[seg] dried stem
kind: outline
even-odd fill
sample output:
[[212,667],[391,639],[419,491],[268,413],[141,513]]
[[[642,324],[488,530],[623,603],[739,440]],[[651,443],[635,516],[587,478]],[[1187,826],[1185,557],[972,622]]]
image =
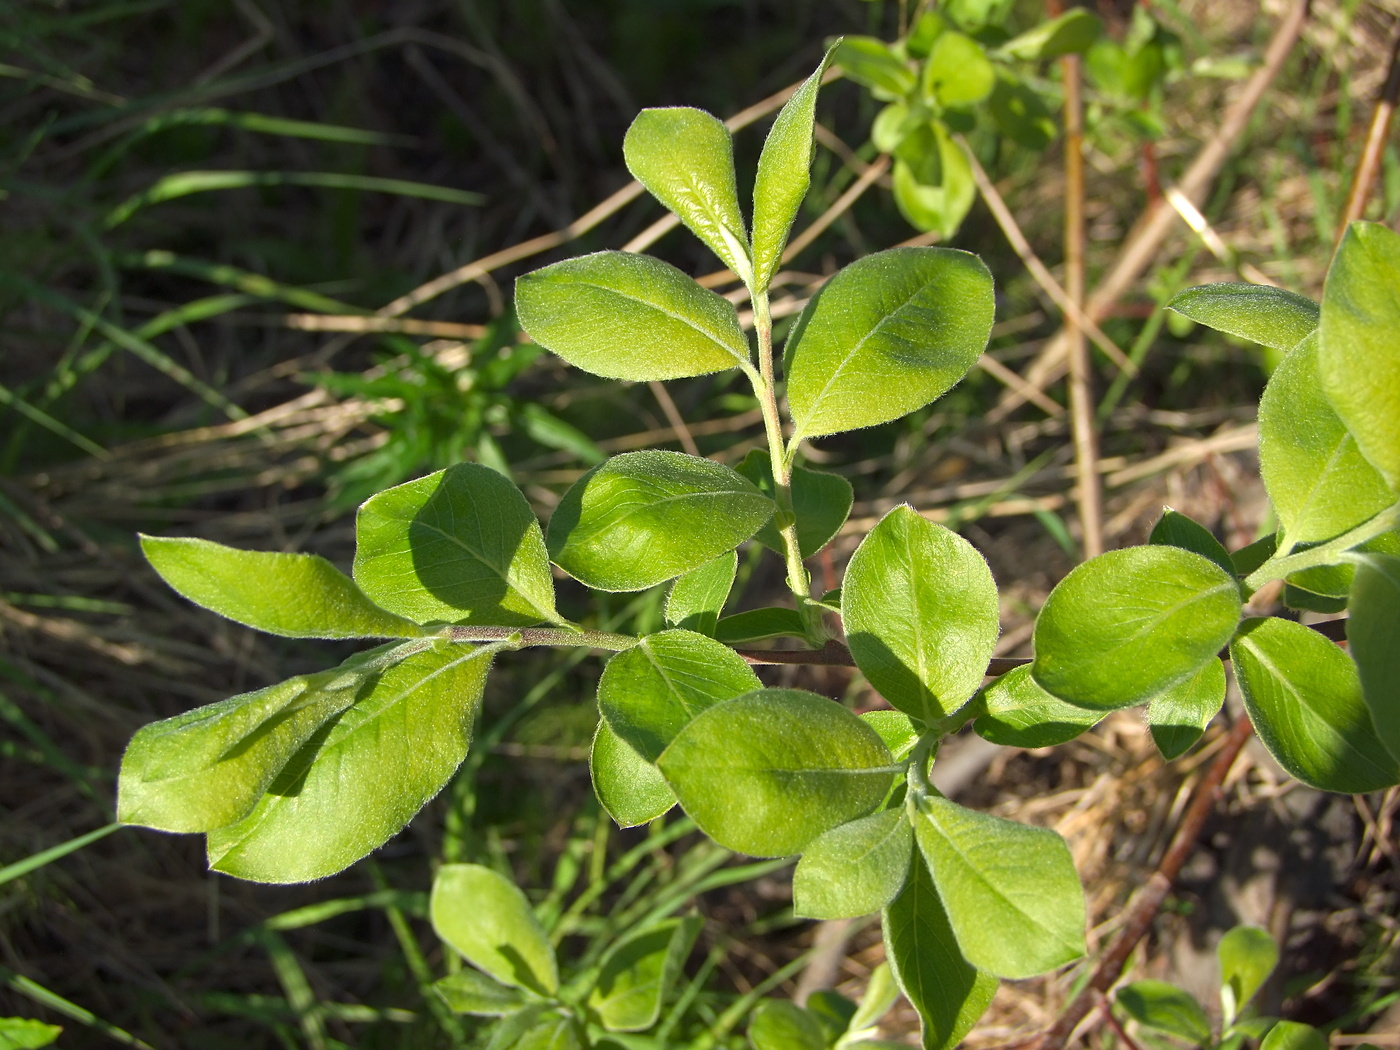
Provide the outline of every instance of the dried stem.
[[1395,109],[1400,97],[1400,20],[1397,19],[1385,81],[1376,101],[1367,135],[1336,233],[1336,241],[1340,241],[1348,225],[1362,217],[1380,168],[1381,160]]

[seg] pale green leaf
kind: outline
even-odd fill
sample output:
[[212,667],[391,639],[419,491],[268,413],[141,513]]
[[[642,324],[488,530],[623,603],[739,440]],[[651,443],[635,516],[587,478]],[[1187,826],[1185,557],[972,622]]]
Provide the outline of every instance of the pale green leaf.
[[987,686],[981,697],[981,711],[973,725],[974,731],[983,738],[998,745],[1022,748],[1040,748],[1064,743],[1080,735],[1104,717],[1103,712],[1066,703],[1042,689],[1031,675],[1031,668],[1027,665],[1015,668]]
[[540,527],[523,495],[508,479],[481,464],[463,463],[378,493],[360,508],[356,521],[355,581],[376,603],[420,623],[439,621],[470,624],[521,625],[558,620],[554,605],[553,585]]
[[1393,756],[1400,760],[1400,558],[1390,555],[1368,554],[1355,556],[1355,572],[1350,595],[1350,616],[1347,626],[1348,647],[1357,664],[1364,698],[1379,738]]
[[834,59],[850,79],[870,88],[875,97],[887,101],[893,101],[912,91],[916,84],[915,74],[903,60],[884,42],[869,36],[847,36],[839,43]]
[[606,811],[620,827],[635,827],[649,822],[669,810],[675,803],[674,796],[657,768],[641,756],[612,730],[606,720],[600,720],[590,749],[590,773],[596,795]]
[[999,633],[999,606],[996,586],[985,560],[968,542],[949,529],[927,520],[907,505],[892,509],[865,538],[851,559],[842,587],[842,616],[851,653],[861,672],[891,705],[924,722],[930,723],[957,710],[981,685]]
[[938,233],[942,239],[949,239],[956,234],[976,198],[976,186],[969,160],[941,122],[933,121],[929,126],[930,146],[937,154],[938,181],[933,183],[923,181],[918,171],[904,158],[896,160],[892,177],[895,202],[903,216],[920,231]]
[[797,430],[791,441],[864,427],[898,418],[940,397],[971,369],[987,344],[994,311],[991,276],[979,259],[969,253],[943,248],[896,248],[866,256],[837,273],[813,298],[797,320],[786,347],[789,402]]
[[1148,707],[1148,724],[1155,744],[1164,758],[1171,760],[1183,754],[1201,738],[1206,727],[1223,706],[1227,685],[1223,664],[1217,659],[1209,662],[1195,675],[1152,699]]
[[946,910],[925,863],[921,858],[911,866],[905,888],[883,912],[882,919],[886,958],[902,991],[920,1016],[923,1050],[952,1050],[970,1030],[990,1003],[999,983],[996,978],[977,969],[967,961],[959,947]]
[[1143,1026],[1181,1038],[1198,1045],[1209,1044],[1212,1036],[1209,1021],[1197,1001],[1186,992],[1167,982],[1148,979],[1133,982],[1118,989],[1114,1000],[1131,1017]]
[[727,848],[758,856],[796,855],[819,834],[871,812],[884,798],[898,769],[877,733],[855,715],[836,702],[801,690],[763,689],[710,707],[688,723],[657,762],[685,811],[710,837]]
[[826,1033],[819,1019],[811,1012],[790,1001],[767,999],[760,1002],[752,1014],[747,1031],[748,1040],[753,1050],[826,1050],[827,1044]]
[[[872,1029],[885,1015],[898,999],[900,989],[888,962],[882,962],[871,972],[863,995],[854,1014],[848,1023],[847,1034],[854,1036]],[[926,872],[922,878],[928,879]]]
[[1229,649],[1246,707],[1261,741],[1284,769],[1303,782],[1324,791],[1358,793],[1381,789],[1400,782],[1400,767],[1378,738],[1363,697],[1356,663],[1336,644],[1300,624],[1278,618],[1247,619]]
[[628,934],[614,944],[603,958],[598,978],[587,999],[587,1008],[598,1023],[610,1031],[636,1032],[650,1028],[658,1019],[666,992],[675,980],[699,930],[699,918],[669,920],[650,928]]
[[637,381],[667,380],[716,372],[749,362],[750,350],[733,305],[671,265],[651,257],[630,252],[606,251],[562,261],[520,277],[516,283],[516,306],[522,327],[535,341],[582,370],[609,378]]
[[1328,1050],[1328,1040],[1322,1033],[1309,1025],[1280,1019],[1270,1030],[1260,1043],[1260,1050]]
[[308,554],[240,550],[197,538],[166,538],[141,535],[142,551],[165,582],[186,598],[233,621],[274,634],[290,637],[339,638],[378,637],[415,637],[424,633],[415,623],[376,606],[354,583],[324,558]]
[[351,706],[326,724],[293,756],[246,818],[208,834],[208,860],[213,869],[254,881],[287,883],[307,881],[335,874],[383,844],[401,829],[443,787],[465,756],[495,648],[443,644],[402,660],[365,684]]
[[553,947],[521,890],[510,880],[492,869],[476,864],[446,864],[437,870],[429,902],[429,917],[438,936],[478,968],[504,984],[550,996],[558,990],[558,969]]
[[996,79],[995,69],[980,44],[970,37],[952,30],[946,30],[936,38],[923,68],[922,89],[926,98],[944,107],[961,108],[972,106],[986,98],[992,90]]
[[1031,61],[1045,60],[1068,54],[1085,52],[1097,40],[1102,28],[1099,18],[1084,8],[1076,7],[1013,38],[998,48],[1000,54],[1009,58]]
[[1042,688],[1066,701],[1091,709],[1108,710],[1142,703],[1197,674],[1231,638],[1240,619],[1241,599],[1238,583],[1225,570],[1200,555],[1171,546],[1144,546],[1111,551],[1078,566],[1052,590],[1035,623],[1033,676]]
[[737,571],[738,559],[735,551],[729,551],[709,562],[677,578],[668,591],[664,607],[664,614],[667,625],[714,637],[717,622],[732,589]]
[[566,492],[550,519],[547,536],[548,552],[557,565],[588,586],[605,591],[642,590],[700,567],[752,536],[771,516],[775,506],[751,482],[726,466],[678,452],[651,450],[620,455],[587,473]]
[[1209,530],[1186,515],[1167,507],[1162,516],[1154,526],[1149,537],[1149,544],[1171,546],[1194,552],[1214,562],[1231,575],[1235,575],[1235,566],[1228,552]]
[[[551,1013],[525,1033],[513,1045],[513,1050],[583,1050],[588,1045],[577,1019],[557,1013]],[[488,1050],[504,1050],[504,1048],[488,1047]]]
[[39,1050],[52,1044],[62,1032],[61,1026],[47,1024],[36,1020],[16,1017],[0,1018],[0,1050]]
[[642,109],[629,128],[623,142],[624,159],[629,170],[655,198],[675,214],[745,283],[752,283],[753,275],[749,257],[747,233],[738,203],[731,134],[723,123],[709,113],[691,107]]
[[819,919],[853,918],[881,910],[901,891],[907,878],[913,847],[913,831],[901,807],[884,810],[831,829],[808,844],[793,874],[793,909],[796,916]]
[[599,710],[613,731],[647,761],[654,763],[675,737],[701,712],[718,703],[762,688],[762,683],[746,661],[715,639],[685,630],[670,630],[647,636],[635,646],[610,658],[597,688]]
[[504,1017],[521,1009],[528,1001],[519,989],[499,982],[476,969],[464,968],[457,972],[434,982],[432,988],[453,1012],[477,1016]]
[[[853,500],[853,490],[850,482],[839,475],[809,469],[799,465],[792,468],[790,484],[799,550],[804,559],[815,555],[838,533],[848,517]],[[767,452],[755,449],[750,451],[736,469],[755,483],[764,494],[772,498],[774,490],[770,458]],[[774,523],[770,521],[753,538],[781,555],[786,553],[784,543]]]
[[941,797],[928,796],[920,800],[914,830],[963,955],[973,966],[1004,978],[1025,978],[1046,972],[1084,955],[1085,904],[1080,882],[1065,841],[1053,831],[969,810]]
[[1279,952],[1276,942],[1265,930],[1250,926],[1237,926],[1226,932],[1216,946],[1221,978],[1221,1003],[1224,1026],[1229,1027],[1275,969],[1279,959]]
[[1334,254],[1325,285],[1319,327],[1318,368],[1324,392],[1367,460],[1387,482],[1392,491],[1400,492],[1400,349],[1394,335],[1400,328],[1400,236],[1379,223],[1355,222],[1351,224]]
[[1190,288],[1179,293],[1167,303],[1167,308],[1210,328],[1278,350],[1289,351],[1318,327],[1319,305],[1303,296],[1280,288],[1244,283],[1218,283]]
[[865,712],[859,716],[877,732],[896,759],[902,759],[912,748],[919,738],[919,732],[905,713],[892,710],[876,710]]

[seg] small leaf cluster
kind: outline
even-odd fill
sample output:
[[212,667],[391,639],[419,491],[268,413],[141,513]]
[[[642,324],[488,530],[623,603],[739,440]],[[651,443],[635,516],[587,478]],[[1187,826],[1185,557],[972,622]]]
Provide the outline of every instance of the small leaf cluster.
[[765,999],[754,1011],[748,1024],[748,1040],[753,1050],[887,1050],[907,1044],[879,1040],[877,1025],[897,1000],[900,991],[887,964],[882,962],[871,974],[860,1002],[853,1002],[831,989],[813,992],[804,1007],[787,1000]]

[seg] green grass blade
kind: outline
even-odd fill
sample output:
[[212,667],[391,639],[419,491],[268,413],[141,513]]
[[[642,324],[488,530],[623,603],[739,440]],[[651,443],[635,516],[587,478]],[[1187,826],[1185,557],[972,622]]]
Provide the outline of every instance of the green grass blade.
[[46,413],[36,408],[0,383],[0,404],[7,405],[25,417],[71,443],[83,451],[99,459],[109,459],[109,453],[103,448]]
[[266,930],[260,933],[259,940],[269,957],[289,1004],[295,1012],[311,1050],[329,1050],[322,1012],[300,962],[283,939],[274,931]]
[[100,839],[125,825],[115,822],[6,866],[0,869],[0,886],[10,882],[59,859]]
[[116,261],[125,268],[158,270],[222,285],[261,299],[280,300],[313,312],[367,314],[368,310],[313,292],[280,283],[264,276],[229,265],[210,263],[202,260],[179,256],[166,250],[151,250],[143,253],[122,255]]
[[116,1025],[112,1024],[32,980],[0,966],[0,980],[8,987],[34,1001],[86,1026],[96,1029],[115,1041],[144,1050],[155,1050],[149,1044]]

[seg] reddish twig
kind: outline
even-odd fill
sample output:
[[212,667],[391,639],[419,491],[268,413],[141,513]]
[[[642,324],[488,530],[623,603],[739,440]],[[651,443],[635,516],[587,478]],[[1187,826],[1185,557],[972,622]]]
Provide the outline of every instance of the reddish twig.
[[1379,171],[1383,152],[1396,106],[1400,99],[1400,21],[1397,21],[1385,81],[1375,104],[1368,132],[1336,233],[1338,243],[1349,224],[1362,217]]

